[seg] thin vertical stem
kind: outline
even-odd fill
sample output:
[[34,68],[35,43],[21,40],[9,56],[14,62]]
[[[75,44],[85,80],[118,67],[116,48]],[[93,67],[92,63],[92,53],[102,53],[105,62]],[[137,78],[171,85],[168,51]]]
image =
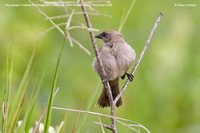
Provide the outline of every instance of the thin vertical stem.
[[[103,75],[103,83],[106,88],[110,104],[111,109],[111,113],[112,119],[111,117],[112,123],[111,128],[113,133],[117,133],[116,122],[115,117],[114,119],[115,115],[115,103],[114,105],[111,89],[109,83],[107,79],[107,75],[103,66],[102,61],[100,57],[99,52],[95,38],[93,31],[94,30],[89,30],[89,34],[91,39],[95,54],[98,64],[99,63],[101,71]],[[89,29],[93,29],[93,27],[90,21],[89,15],[88,14],[84,3],[83,0],[80,0],[80,2],[82,10],[85,20],[87,24],[87,26]]]

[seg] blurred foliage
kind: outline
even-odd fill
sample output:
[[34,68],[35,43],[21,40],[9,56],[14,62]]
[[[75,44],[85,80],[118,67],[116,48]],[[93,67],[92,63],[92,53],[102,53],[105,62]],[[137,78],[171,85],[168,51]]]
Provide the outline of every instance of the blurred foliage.
[[[135,79],[133,84],[129,84],[127,91],[123,94],[123,106],[117,110],[117,116],[131,119],[140,123],[147,127],[153,133],[200,133],[200,71],[200,33],[199,29],[200,19],[200,3],[195,0],[182,0],[164,1],[156,0],[152,1],[144,0],[137,0],[131,13],[122,31],[124,38],[131,46],[135,48],[137,55],[141,52],[158,13],[161,11],[164,15],[149,47],[136,73]],[[37,101],[36,110],[32,113],[35,117],[33,123],[38,119],[44,107],[46,106],[52,83],[58,55],[63,36],[55,30],[50,31],[38,40],[39,33],[52,26],[48,21],[45,21],[43,16],[33,7],[6,7],[4,3],[27,3],[27,1],[2,0],[0,4],[0,82],[0,95],[3,95],[2,91],[6,85],[6,57],[9,45],[12,48],[14,58],[11,99],[13,99],[16,93],[24,72],[34,46],[38,43],[33,65],[30,82],[27,88],[27,98],[31,96],[31,91],[37,79],[46,73],[43,80],[40,93]],[[61,88],[53,101],[55,106],[79,109],[87,109],[89,98],[94,93],[99,81],[99,77],[92,69],[91,64],[94,57],[93,49],[87,31],[79,30],[74,30],[72,33],[73,37],[80,41],[83,45],[91,51],[92,55],[90,57],[76,45],[71,48],[67,40],[61,59],[57,85]],[[95,7],[102,13],[111,15],[113,17],[95,16],[90,16],[94,27],[101,30],[110,29],[118,29],[121,17],[132,1],[127,0],[125,1],[111,1],[112,7]],[[75,132],[81,122],[85,117],[82,113],[77,121],[78,114],[63,111],[53,110],[52,121],[51,125],[57,125],[66,117],[63,132],[71,132],[74,127]],[[99,126],[92,124],[93,121],[98,121],[98,117],[88,117],[80,132],[100,132],[101,130]],[[62,7],[42,7],[41,9],[46,12],[49,16],[62,15],[65,13]],[[97,112],[108,113],[110,109],[101,109],[96,104],[101,90],[101,86],[93,103],[90,110]],[[82,15],[72,18],[72,25],[76,25],[79,22],[85,23]],[[193,7],[179,7],[174,5],[178,3],[192,3],[197,5]],[[129,132],[131,131],[122,126],[118,124],[119,132]],[[67,18],[56,20],[56,23],[65,22]],[[28,107],[28,100],[24,99],[23,106]],[[110,122],[110,120],[102,118],[103,122]],[[22,110],[23,114],[20,118],[23,118],[26,110]],[[99,47],[102,47],[102,42],[98,41]],[[74,9],[81,11],[78,7]],[[120,85],[123,85],[123,80]]]

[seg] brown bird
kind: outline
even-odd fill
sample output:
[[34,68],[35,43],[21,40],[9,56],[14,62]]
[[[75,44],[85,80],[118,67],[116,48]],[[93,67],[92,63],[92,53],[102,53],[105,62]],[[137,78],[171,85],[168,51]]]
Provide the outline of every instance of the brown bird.
[[[103,66],[107,75],[107,78],[109,82],[111,89],[113,98],[114,100],[119,93],[119,80],[120,76],[123,79],[127,76],[131,82],[133,79],[133,75],[127,73],[128,70],[134,61],[136,57],[136,54],[134,50],[131,46],[127,44],[120,33],[116,31],[112,30],[107,30],[96,36],[95,37],[103,40],[104,44],[105,45],[101,48],[99,50],[100,57],[102,61]],[[106,107],[110,106],[110,105],[107,93],[105,86],[104,86],[101,94],[99,98],[98,103],[100,107]],[[97,62],[96,57],[93,62],[93,67],[103,81],[103,75],[100,69],[99,63]],[[123,104],[122,103],[122,99],[121,98],[117,101],[116,106],[118,107]]]

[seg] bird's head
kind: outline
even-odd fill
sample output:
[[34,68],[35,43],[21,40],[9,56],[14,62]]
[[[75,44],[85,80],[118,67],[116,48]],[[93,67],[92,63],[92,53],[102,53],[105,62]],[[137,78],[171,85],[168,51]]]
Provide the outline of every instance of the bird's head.
[[113,30],[109,30],[105,31],[95,36],[96,38],[101,39],[106,43],[118,41],[123,41],[123,39],[122,35],[118,32]]

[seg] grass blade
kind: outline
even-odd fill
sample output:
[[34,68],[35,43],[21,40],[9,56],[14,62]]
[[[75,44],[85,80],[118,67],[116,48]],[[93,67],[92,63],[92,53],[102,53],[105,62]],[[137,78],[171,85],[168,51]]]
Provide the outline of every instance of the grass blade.
[[34,95],[32,99],[31,100],[30,105],[30,109],[27,113],[27,118],[26,122],[25,131],[28,132],[31,127],[31,124],[32,112],[35,108],[38,96],[39,96],[39,92],[40,90],[41,84],[45,75],[45,73],[44,73],[41,78],[37,86],[35,92],[34,90]]
[[[102,133],[105,133],[104,127],[102,126],[100,126]],[[100,116],[98,116],[99,123],[102,123]]]
[[2,119],[1,117],[2,123],[2,132],[7,132],[8,117],[9,107],[9,103],[11,88],[11,80],[12,76],[13,64],[13,53],[12,53],[10,58],[10,47],[9,45],[7,53],[6,66],[6,84],[5,88],[3,92],[3,96],[1,97],[3,97],[2,108]]
[[36,48],[35,46],[32,52],[32,54],[30,58],[27,66],[23,76],[20,84],[16,95],[13,101],[14,101],[11,108],[10,109],[10,113],[8,117],[8,125],[9,129],[8,132],[13,132],[15,126],[17,122],[19,115],[20,117],[21,110],[20,108],[22,104],[24,97],[27,85],[29,80],[29,76],[31,68],[35,54],[35,50]]
[[67,127],[67,124],[68,112],[67,112],[64,117],[63,123],[64,122],[65,123],[61,129],[60,132],[62,132],[66,131]]
[[80,113],[79,112],[75,123],[72,129],[72,133],[76,133],[75,130],[76,127],[78,123],[80,117]]
[[119,27],[118,31],[121,32],[123,28],[126,21],[127,21],[128,17],[130,14],[136,1],[137,0],[133,0],[129,8],[128,9],[127,13],[126,14],[122,20]]
[[64,45],[64,40],[63,40],[61,48],[59,53],[59,57],[58,58],[56,67],[54,77],[52,86],[49,99],[48,101],[47,112],[45,121],[45,125],[44,132],[47,133],[48,131],[49,126],[51,121],[51,116],[52,108],[54,97],[54,93],[56,86],[58,74],[58,71],[61,57]]
[[[92,106],[92,102],[93,103],[98,91],[99,91],[100,86],[101,82],[102,81],[98,81],[98,82],[95,88],[91,90],[94,90],[94,92],[92,92],[88,101],[89,101],[88,106],[87,105],[86,110],[90,111],[88,110],[90,110]],[[79,133],[82,127],[86,122],[88,115],[89,114],[85,114],[85,115],[82,121],[77,130],[77,133]]]
[[39,131],[39,127],[41,123],[41,121],[42,121],[44,117],[46,112],[46,108],[44,109],[42,110],[44,111],[42,111],[40,116],[37,122],[36,123],[35,127],[33,128],[32,133],[38,133]]
[[64,124],[64,121],[62,121],[58,127],[56,129],[56,133],[60,133],[62,128]]
[[31,127],[31,120],[34,109],[36,105],[37,100],[39,93],[41,84],[45,74],[44,73],[40,79],[39,78],[39,83],[37,79],[36,84],[33,89],[29,103],[29,105],[25,114],[24,118],[23,118],[21,126],[18,128],[18,132],[22,132],[26,131],[24,132],[29,132],[29,131]]

